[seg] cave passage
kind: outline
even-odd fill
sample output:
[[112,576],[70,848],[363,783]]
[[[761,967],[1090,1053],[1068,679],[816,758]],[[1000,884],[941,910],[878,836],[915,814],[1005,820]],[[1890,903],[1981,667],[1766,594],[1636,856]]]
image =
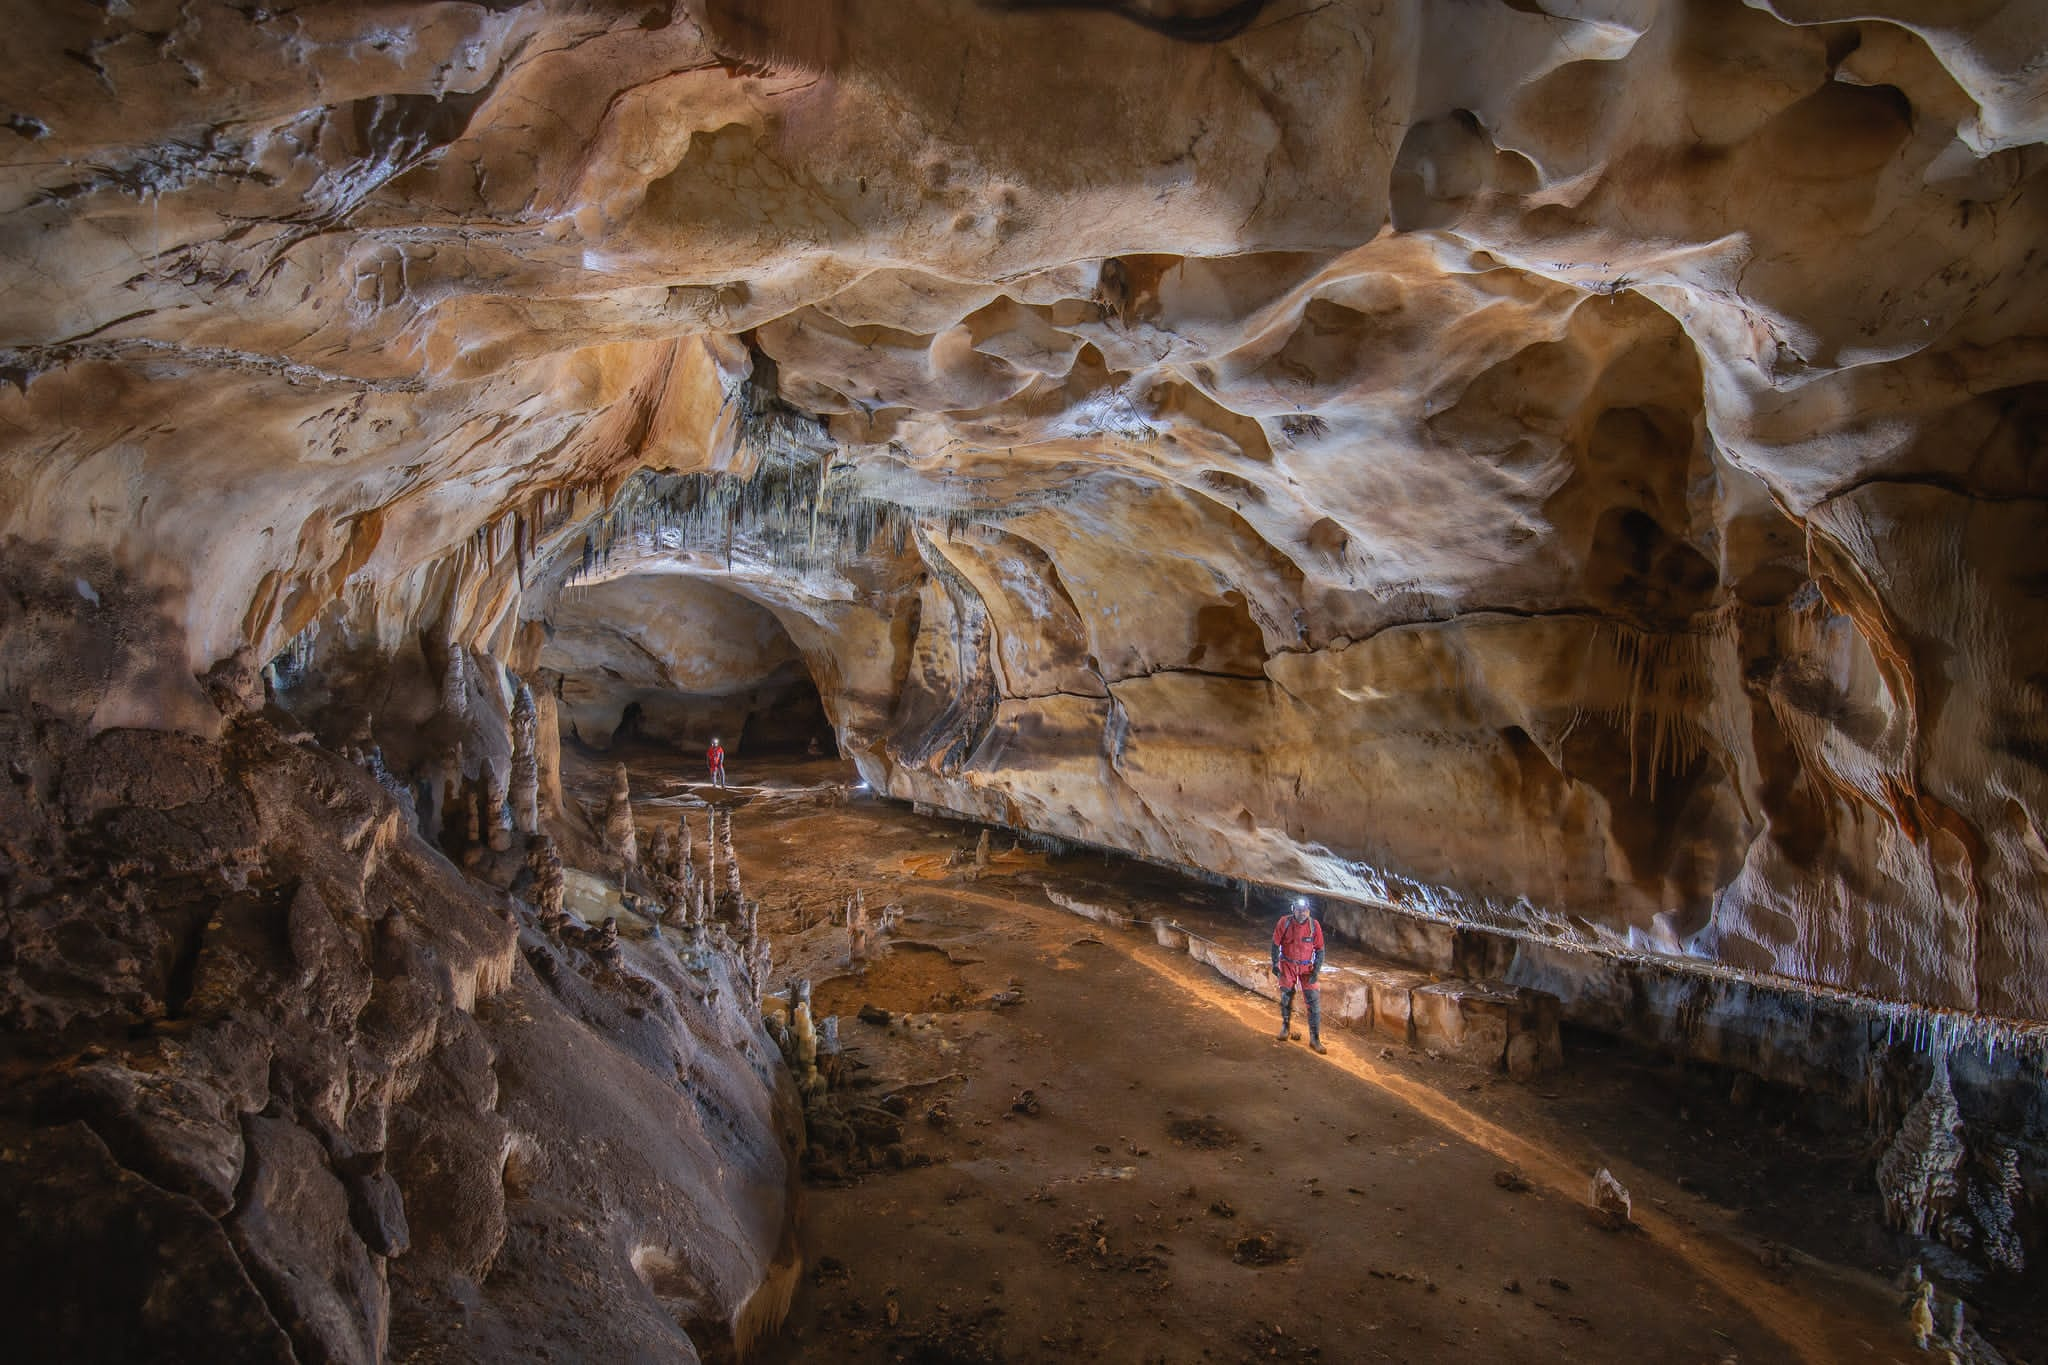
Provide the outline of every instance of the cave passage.
[[[2048,2],[2034,0],[513,0],[14,0],[0,113],[0,1314],[11,1359],[425,1365],[647,1361],[1934,1361],[2048,1365]],[[1280,1037],[1275,922],[1300,904],[1285,975],[1320,974]]]
[[[1278,1040],[1263,942],[1290,899],[880,800],[816,765],[764,759],[744,792],[703,793],[689,764],[643,753],[627,762],[635,790],[694,793],[638,805],[642,828],[729,815],[738,862],[776,949],[765,1012],[807,1099],[802,1277],[785,1330],[762,1345],[762,1360],[1347,1360],[1910,1360],[1868,1344],[1895,1332],[1896,1290],[1864,1269],[1886,1238],[1873,1209],[1845,1181],[1863,1139],[1850,1108],[1567,1026],[1510,988],[1420,968],[1333,929],[1325,987],[1326,1058]],[[607,759],[577,754],[567,762],[569,793],[595,815],[614,785]],[[1589,1190],[1608,1169],[1632,1201],[1625,1226],[1603,1224]],[[629,951],[667,951],[650,920],[629,917]],[[2034,1310],[2001,1301],[2000,1334],[2034,1330]],[[1487,956],[1469,943],[1457,951],[1469,967]]]
[[714,738],[720,740],[736,765],[765,754],[837,757],[836,737],[808,663],[774,612],[724,587],[676,574],[627,574],[565,590],[548,623],[548,640],[537,656],[543,684],[556,690],[564,738],[595,751],[643,745],[702,754]]

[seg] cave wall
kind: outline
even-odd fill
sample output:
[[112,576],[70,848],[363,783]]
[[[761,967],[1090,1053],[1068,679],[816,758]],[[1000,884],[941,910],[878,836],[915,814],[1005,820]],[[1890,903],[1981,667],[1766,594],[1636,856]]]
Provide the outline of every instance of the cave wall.
[[[757,472],[765,459],[736,394],[772,371],[775,402],[823,422],[832,474],[913,524],[900,545],[798,570],[735,522],[719,547],[644,536],[630,552],[715,577],[779,616],[868,777],[896,794],[1261,880],[1316,887],[1579,946],[1647,953],[1984,1015],[2048,1019],[2040,503],[2043,63],[2048,23],[2034,7],[1771,3],[1013,6],[961,0],[850,0],[800,7],[404,4],[268,9],[144,0],[122,7],[24,7],[6,41],[24,92],[1,155],[0,545],[73,586],[69,613],[2,666],[7,694],[88,726],[219,731],[194,676],[241,648],[268,659],[296,640],[397,653],[447,639],[530,676],[567,569],[613,541],[634,470]],[[154,602],[148,649],[106,636],[99,601],[116,574]]]
[[[0,1195],[10,1212],[0,1263],[10,1288],[11,1340],[24,1359],[130,1360],[141,1341],[158,1357],[370,1362],[420,1354],[471,1361],[520,1357],[573,1321],[581,1347],[607,1359],[699,1359],[772,1324],[787,1303],[797,1098],[729,955],[686,964],[664,948],[606,960],[540,929],[528,897],[505,892],[524,849],[457,865],[424,837],[408,792],[389,789],[376,765],[348,761],[272,704],[253,664],[208,672],[217,736],[112,726],[0,707],[0,943],[0,1048],[11,1082],[0,1102]],[[70,612],[77,589],[65,578],[9,566],[0,650],[12,655]],[[470,739],[504,723],[484,686],[459,663],[431,726]],[[138,646],[161,619],[153,591],[113,575],[100,579],[98,609]]]

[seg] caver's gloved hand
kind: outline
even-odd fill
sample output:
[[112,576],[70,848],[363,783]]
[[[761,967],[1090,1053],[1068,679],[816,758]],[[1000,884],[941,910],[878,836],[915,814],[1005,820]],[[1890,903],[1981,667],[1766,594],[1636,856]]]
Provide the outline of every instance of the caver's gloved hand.
[[1281,953],[1277,943],[1272,946],[1270,956],[1270,970],[1277,976],[1280,972]]

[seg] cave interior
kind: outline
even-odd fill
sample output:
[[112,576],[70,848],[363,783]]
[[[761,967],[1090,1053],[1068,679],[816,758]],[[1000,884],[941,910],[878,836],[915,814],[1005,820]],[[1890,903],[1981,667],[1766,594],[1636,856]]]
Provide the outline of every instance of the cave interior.
[[[2048,347],[2048,7],[2019,0],[378,0],[10,4],[0,175],[0,1152],[0,1275],[24,1360],[335,1361],[1699,1360],[2048,1362]],[[1319,941],[1310,991],[1278,960]]]

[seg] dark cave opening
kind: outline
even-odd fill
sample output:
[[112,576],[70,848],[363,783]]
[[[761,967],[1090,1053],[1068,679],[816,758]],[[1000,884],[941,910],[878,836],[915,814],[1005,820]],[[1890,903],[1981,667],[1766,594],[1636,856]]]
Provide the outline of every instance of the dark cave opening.
[[836,757],[839,752],[833,723],[808,661],[774,611],[737,592],[679,574],[635,574],[564,592],[547,624],[550,635],[539,662],[555,676],[563,738],[592,751],[645,749],[701,756],[715,737],[735,761],[749,755]]

